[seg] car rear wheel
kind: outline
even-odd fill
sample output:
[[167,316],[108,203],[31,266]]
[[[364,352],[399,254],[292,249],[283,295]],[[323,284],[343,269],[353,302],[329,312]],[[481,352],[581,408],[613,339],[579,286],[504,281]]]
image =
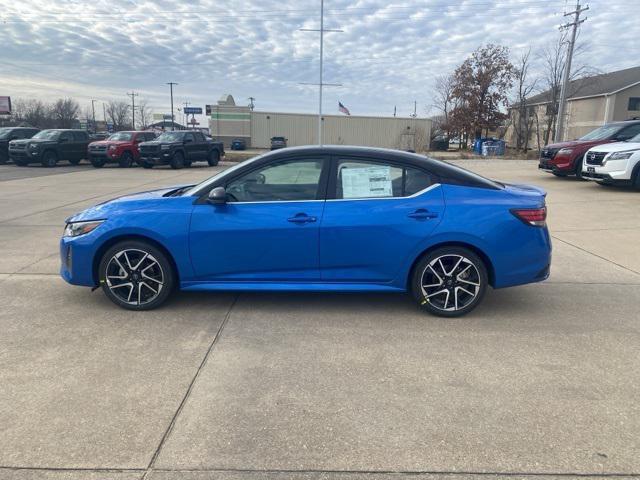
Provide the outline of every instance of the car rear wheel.
[[119,166],[122,168],[128,168],[132,166],[133,162],[133,158],[130,152],[124,152],[119,161]]
[[173,156],[170,162],[170,165],[172,169],[179,169],[183,168],[184,164],[184,157],[182,153],[180,152],[176,152]]
[[49,151],[44,153],[43,157],[41,162],[42,166],[50,168],[55,167],[58,161],[57,155],[53,151]]
[[220,154],[218,150],[212,150],[209,155],[208,160],[209,167],[210,166],[217,166],[220,160]]
[[174,287],[175,277],[171,264],[165,254],[151,244],[141,241],[125,241],[117,244],[107,250],[100,261],[99,270],[99,279],[101,287],[108,298],[117,305],[123,308],[133,310],[150,310],[159,306],[166,301]]
[[412,290],[415,298],[420,306],[433,314],[444,317],[455,317],[464,315],[474,309],[481,301],[486,291],[488,280],[487,270],[485,264],[476,254],[469,250],[461,247],[442,247],[427,254],[417,263],[412,276]]

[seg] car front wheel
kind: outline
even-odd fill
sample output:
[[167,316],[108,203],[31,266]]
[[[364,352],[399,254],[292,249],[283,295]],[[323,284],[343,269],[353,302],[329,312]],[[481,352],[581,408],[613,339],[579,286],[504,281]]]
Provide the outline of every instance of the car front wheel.
[[170,161],[170,165],[172,169],[180,169],[184,167],[184,157],[182,153],[180,152],[176,152]]
[[123,308],[133,310],[150,310],[159,306],[166,301],[174,287],[175,277],[171,264],[166,256],[162,251],[150,244],[142,241],[123,241],[108,249],[102,257],[99,266],[99,282],[106,296],[117,305]]
[[455,317],[464,315],[474,309],[481,301],[486,291],[488,280],[487,270],[485,264],[474,252],[462,247],[441,247],[427,254],[417,263],[412,276],[412,290],[415,298],[420,306],[435,315],[446,317]]
[[212,150],[209,155],[208,162],[209,166],[217,166],[220,160],[220,154],[218,150]]

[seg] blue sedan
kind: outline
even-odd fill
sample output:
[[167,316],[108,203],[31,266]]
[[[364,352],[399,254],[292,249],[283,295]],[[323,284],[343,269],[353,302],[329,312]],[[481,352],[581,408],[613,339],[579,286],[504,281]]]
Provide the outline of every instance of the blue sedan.
[[162,304],[174,290],[195,291],[265,290],[276,291],[411,292],[419,306],[436,315],[449,317],[466,314],[479,304],[488,286],[500,288],[545,280],[550,273],[551,245],[546,223],[545,192],[537,187],[497,183],[450,164],[407,152],[367,147],[301,147],[278,150],[236,165],[199,184],[168,188],[130,195],[97,205],[69,218],[60,245],[62,277],[70,284],[101,288],[116,305],[133,310],[149,310]]

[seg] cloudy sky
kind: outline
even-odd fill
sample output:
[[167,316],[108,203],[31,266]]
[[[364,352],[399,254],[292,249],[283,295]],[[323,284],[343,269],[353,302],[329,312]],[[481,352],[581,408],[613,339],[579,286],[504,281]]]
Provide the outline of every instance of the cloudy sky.
[[[317,88],[299,84],[318,81],[318,34],[299,31],[319,27],[319,0],[204,0],[200,1],[142,0],[0,0],[0,95],[52,99],[70,95],[85,105],[93,98],[103,102],[112,99],[127,100],[126,92],[134,91],[147,98],[155,113],[169,111],[169,81],[175,82],[175,104],[188,101],[197,106],[213,103],[224,93],[231,93],[239,104],[246,104],[250,96],[254,97],[257,110],[317,112]],[[338,99],[355,114],[391,115],[395,105],[400,116],[411,114],[416,100],[419,116],[425,115],[432,101],[434,77],[452,71],[479,45],[490,42],[509,46],[514,59],[530,48],[534,58],[544,45],[557,39],[559,25],[567,20],[562,14],[573,9],[575,1],[558,0],[325,0],[325,28],[343,29],[341,33],[325,34],[325,82],[339,83],[343,86],[325,88],[325,113],[337,113]],[[587,44],[583,60],[603,72],[639,65],[638,42],[640,27],[636,10],[639,0],[592,0],[580,37]]]

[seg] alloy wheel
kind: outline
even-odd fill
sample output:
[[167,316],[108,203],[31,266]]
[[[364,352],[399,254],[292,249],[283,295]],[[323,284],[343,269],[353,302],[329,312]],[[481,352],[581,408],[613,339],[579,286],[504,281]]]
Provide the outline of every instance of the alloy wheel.
[[107,263],[105,275],[106,284],[113,295],[126,304],[138,306],[144,305],[153,301],[160,295],[165,283],[165,275],[159,261],[150,253],[137,249],[126,249],[118,252],[111,257]]
[[455,254],[445,254],[432,259],[422,273],[420,285],[424,301],[436,309],[447,312],[454,312],[464,309],[472,303],[481,291],[481,276],[478,268],[473,261],[463,255]]

